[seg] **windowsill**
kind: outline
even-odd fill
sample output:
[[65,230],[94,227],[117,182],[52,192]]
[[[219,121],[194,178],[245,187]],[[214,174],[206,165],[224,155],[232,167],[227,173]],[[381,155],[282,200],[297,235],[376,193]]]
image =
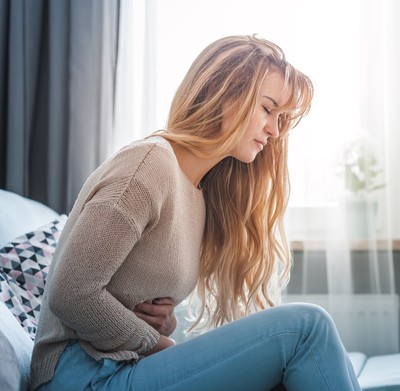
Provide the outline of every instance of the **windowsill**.
[[[366,239],[354,239],[350,241],[349,247],[353,251],[366,251],[374,249],[383,251],[388,250],[400,250],[400,240],[394,240],[391,242],[384,240],[379,240],[375,241]],[[307,241],[306,245],[304,241],[299,241],[292,241],[290,243],[292,251],[304,251],[305,249],[315,251],[324,251],[326,248],[326,242],[322,241]]]

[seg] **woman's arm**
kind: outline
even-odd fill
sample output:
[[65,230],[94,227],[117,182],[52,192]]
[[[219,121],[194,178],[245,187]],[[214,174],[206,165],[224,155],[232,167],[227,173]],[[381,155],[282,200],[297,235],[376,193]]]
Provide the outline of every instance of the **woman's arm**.
[[78,337],[90,343],[95,348],[102,351],[131,350],[143,355],[157,345],[161,335],[146,322],[138,318],[132,310],[126,307],[107,290],[108,283],[124,261],[141,234],[135,228],[115,206],[104,203],[87,205],[81,213],[59,253],[46,287],[51,311],[69,327],[75,331]]

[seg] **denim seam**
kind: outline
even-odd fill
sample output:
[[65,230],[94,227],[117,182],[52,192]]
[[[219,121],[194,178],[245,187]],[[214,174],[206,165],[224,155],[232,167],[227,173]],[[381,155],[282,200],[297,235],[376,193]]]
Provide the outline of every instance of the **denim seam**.
[[308,348],[311,352],[315,362],[316,366],[317,366],[322,377],[328,390],[330,390],[330,388],[327,382],[326,378],[324,374],[324,372],[320,366],[318,362],[318,360],[315,354],[313,349],[309,343],[309,341],[308,336],[304,344],[307,344]]

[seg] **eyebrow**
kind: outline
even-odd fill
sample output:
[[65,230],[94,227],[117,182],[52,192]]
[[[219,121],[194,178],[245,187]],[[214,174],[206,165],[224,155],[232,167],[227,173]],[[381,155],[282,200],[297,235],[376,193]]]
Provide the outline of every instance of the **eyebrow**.
[[273,104],[275,107],[279,107],[278,103],[272,98],[268,96],[264,95],[261,96],[268,99],[273,103]]

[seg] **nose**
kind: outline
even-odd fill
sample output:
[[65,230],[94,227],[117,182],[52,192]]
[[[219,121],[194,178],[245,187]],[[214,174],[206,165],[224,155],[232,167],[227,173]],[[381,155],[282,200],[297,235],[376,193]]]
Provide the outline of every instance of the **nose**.
[[279,129],[278,116],[274,117],[275,118],[270,118],[264,128],[264,133],[268,135],[269,137],[273,138],[277,138],[279,135]]

